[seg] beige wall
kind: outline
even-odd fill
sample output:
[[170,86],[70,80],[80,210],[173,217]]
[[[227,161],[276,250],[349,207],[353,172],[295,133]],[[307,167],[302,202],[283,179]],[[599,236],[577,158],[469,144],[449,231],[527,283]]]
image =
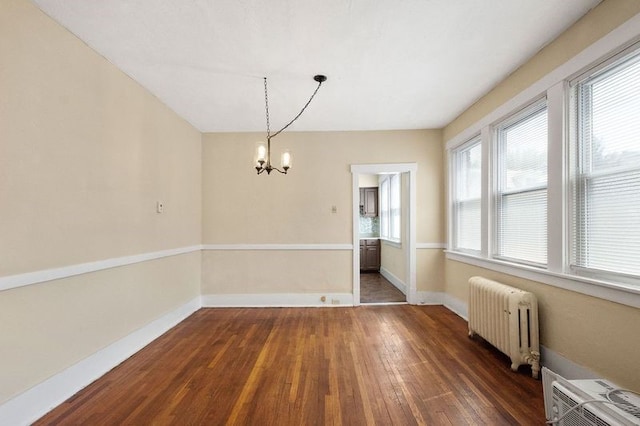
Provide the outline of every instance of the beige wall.
[[[440,131],[418,130],[413,131],[356,132],[285,132],[272,141],[275,157],[284,146],[291,149],[294,156],[294,166],[288,175],[257,175],[251,171],[254,146],[263,134],[232,133],[204,134],[202,147],[203,181],[203,244],[352,244],[352,180],[350,164],[417,163],[417,242],[443,242],[442,144]],[[265,264],[260,261],[265,251],[249,252],[235,251],[221,256],[208,252],[204,253],[202,294],[210,294],[218,290],[224,278],[227,287],[242,293],[287,292],[306,291],[297,280],[291,278],[267,288],[257,282],[247,282],[246,273],[236,274],[237,266],[262,264],[264,277],[279,276],[281,264]],[[313,269],[321,276],[335,277],[342,281],[329,283],[327,288],[351,289],[352,284],[352,268],[349,251],[340,251],[340,261],[334,264],[331,260],[337,255],[330,251],[313,252],[320,269]],[[305,268],[296,263],[293,252],[282,252],[283,259],[289,259],[285,266],[305,274]],[[310,291],[322,291],[322,280],[314,280],[319,284]],[[442,271],[422,271],[422,277],[432,273],[438,276]],[[425,268],[439,265],[425,262]],[[330,212],[333,205],[337,206],[337,213]]]
[[359,186],[360,188],[371,187],[379,187],[379,179],[378,175],[374,174],[360,174],[359,177]]
[[237,251],[220,251],[212,250],[203,252],[202,295],[285,293],[352,293],[352,256],[350,251],[340,250],[333,251],[305,250],[278,251],[274,250],[258,251],[243,250]]
[[[396,247],[381,240],[381,268],[385,269],[399,279],[399,280],[408,285],[408,281],[406,275],[406,259],[404,245],[401,247]],[[406,245],[406,242],[402,243]]]
[[[7,0],[0,2],[0,230],[0,277],[185,246],[200,244],[201,184],[201,135],[154,97],[26,0]],[[148,262],[0,292],[0,375],[3,379],[0,396],[2,402],[199,295],[200,253]],[[157,200],[165,203],[165,214],[154,213]]]
[[[464,302],[467,302],[467,279],[474,275],[482,275],[535,293],[540,301],[541,343],[549,349],[623,386],[640,389],[640,371],[636,364],[637,355],[640,351],[640,340],[637,335],[640,328],[640,310],[595,298],[457,262],[445,260],[446,293]],[[445,142],[476,122],[515,95],[636,14],[640,12],[640,2],[633,0],[606,0],[504,81],[444,129]]]
[[417,291],[422,292],[445,292],[446,288],[445,271],[445,257],[443,249],[418,249],[416,253],[416,273]]
[[[27,1],[9,0],[1,3],[0,49],[2,60],[0,84],[0,128],[2,132],[0,163],[2,208],[0,255],[0,276],[168,248],[185,246],[199,242],[200,166],[200,134],[150,94]],[[157,199],[164,201],[166,213],[159,215],[154,211]]]

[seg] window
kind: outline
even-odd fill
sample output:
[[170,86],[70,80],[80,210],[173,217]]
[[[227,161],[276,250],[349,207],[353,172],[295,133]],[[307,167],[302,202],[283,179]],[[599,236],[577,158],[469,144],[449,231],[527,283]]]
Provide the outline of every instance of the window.
[[382,238],[389,238],[390,233],[389,220],[389,180],[385,178],[385,179],[380,182],[380,201],[379,199],[380,207],[380,234]]
[[594,71],[572,83],[571,88],[572,111],[571,146],[571,217],[571,268],[579,274],[611,275],[640,277],[640,181],[640,51],[632,53]]
[[453,249],[458,251],[481,252],[481,198],[482,186],[481,171],[482,153],[480,136],[466,143],[453,152],[452,167],[454,175],[453,190]]
[[390,177],[390,227],[390,240],[400,241],[401,237],[400,227],[401,209],[401,187],[400,174],[395,174]]
[[[589,47],[577,57],[559,67],[446,142],[450,160],[449,175],[450,188],[449,233],[447,259],[461,262],[636,307],[640,304],[640,29],[631,40],[626,33],[618,33],[620,45],[607,41],[612,53],[602,57],[602,47]],[[588,59],[593,63],[585,68]]]
[[503,122],[496,127],[496,185],[495,208],[495,245],[494,256],[498,258],[537,265],[546,265],[547,261],[547,148],[548,140],[546,99],[534,104]]
[[384,175],[380,184],[380,233],[382,238],[385,239],[399,242],[401,239],[401,219],[401,181],[400,174]]

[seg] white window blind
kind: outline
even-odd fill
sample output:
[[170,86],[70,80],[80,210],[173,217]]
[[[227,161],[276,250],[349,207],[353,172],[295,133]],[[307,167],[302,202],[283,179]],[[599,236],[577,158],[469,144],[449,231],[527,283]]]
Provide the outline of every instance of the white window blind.
[[480,252],[481,248],[481,199],[482,185],[481,172],[482,154],[480,137],[477,137],[465,144],[460,148],[453,152],[453,169],[454,176],[453,213],[454,217],[453,226],[453,234],[454,250],[476,252]]
[[496,129],[496,175],[495,244],[494,256],[518,262],[545,266],[547,262],[547,146],[548,140],[546,99],[534,104],[498,125]]
[[636,51],[574,83],[572,89],[573,128],[572,133],[572,226],[571,265],[574,270],[630,275],[636,277],[640,276],[640,51]]

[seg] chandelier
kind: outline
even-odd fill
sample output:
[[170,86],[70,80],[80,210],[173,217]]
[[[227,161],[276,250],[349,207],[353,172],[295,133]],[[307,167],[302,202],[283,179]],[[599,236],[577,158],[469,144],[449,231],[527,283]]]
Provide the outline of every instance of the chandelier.
[[323,75],[315,75],[313,78],[318,84],[314,92],[298,114],[287,124],[282,128],[273,134],[271,134],[270,129],[267,84],[267,78],[264,76],[264,83],[265,105],[267,134],[266,143],[260,141],[257,145],[255,159],[255,168],[258,174],[265,172],[269,175],[274,169],[280,173],[285,174],[291,168],[292,160],[290,150],[284,150],[281,156],[281,169],[274,167],[271,162],[271,139],[275,137],[296,121],[302,114],[309,105],[321,86],[323,82],[327,80],[327,77]]

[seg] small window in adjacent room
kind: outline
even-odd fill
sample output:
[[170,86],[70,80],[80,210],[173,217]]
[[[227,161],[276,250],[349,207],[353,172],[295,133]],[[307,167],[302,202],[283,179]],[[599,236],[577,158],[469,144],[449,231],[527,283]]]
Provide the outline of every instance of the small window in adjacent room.
[[479,135],[454,151],[452,160],[453,178],[453,236],[453,250],[464,252],[481,253],[481,225],[482,161],[482,149]]
[[638,283],[640,275],[640,48],[590,72],[572,83],[571,88],[570,148],[571,170],[571,223],[570,266],[575,273]]
[[380,201],[379,199],[380,211],[379,215],[380,217],[380,236],[384,239],[388,239],[390,235],[389,218],[389,180],[385,178],[380,182]]
[[399,241],[401,240],[401,198],[401,179],[400,174],[392,174],[390,180],[390,227],[390,240]]
[[401,242],[401,182],[401,178],[400,174],[393,174],[391,175],[385,175],[380,182],[380,233],[382,238],[388,240],[397,242]]
[[544,266],[547,262],[547,149],[548,139],[546,98],[537,102],[499,124],[496,128],[496,151],[495,238],[494,256],[501,259],[533,265]]

